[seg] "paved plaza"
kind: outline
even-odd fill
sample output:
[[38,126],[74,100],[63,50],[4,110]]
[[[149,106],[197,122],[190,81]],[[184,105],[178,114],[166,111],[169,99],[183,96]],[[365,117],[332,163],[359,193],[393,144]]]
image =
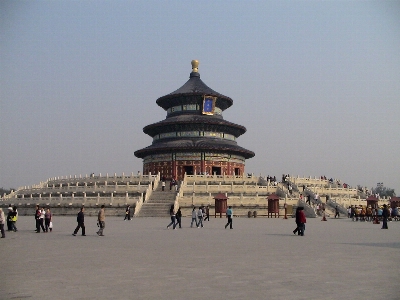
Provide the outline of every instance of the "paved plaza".
[[400,222],[389,222],[389,230],[381,230],[381,225],[375,225],[369,222],[353,222],[346,218],[329,220],[325,223],[318,219],[308,219],[304,238],[292,234],[295,224],[293,219],[233,218],[233,230],[223,229],[227,219],[213,218],[202,228],[190,228],[190,218],[183,218],[183,229],[167,230],[168,218],[135,218],[131,221],[123,221],[123,218],[106,217],[105,237],[97,236],[96,217],[86,217],[86,237],[71,235],[77,224],[76,217],[54,217],[54,229],[52,233],[34,233],[35,222],[33,217],[19,217],[17,225],[19,232],[6,234],[6,239],[1,239],[0,244],[2,255],[2,277],[0,283],[0,299],[208,299],[400,299],[399,276]]

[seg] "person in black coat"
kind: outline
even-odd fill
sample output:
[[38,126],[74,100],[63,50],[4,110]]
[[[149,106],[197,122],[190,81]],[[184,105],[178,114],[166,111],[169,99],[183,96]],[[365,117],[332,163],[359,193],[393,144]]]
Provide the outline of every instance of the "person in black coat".
[[7,231],[12,231],[12,227],[11,214],[13,209],[11,203],[8,208],[7,221]]
[[180,208],[178,208],[178,210],[176,214],[176,225],[174,226],[179,225],[179,228],[183,228],[181,227],[181,223],[182,213]]
[[296,209],[295,217],[295,221],[297,226],[296,228],[293,232],[295,235],[297,232],[299,236],[301,233],[301,228],[299,228],[303,225],[302,224],[300,220],[300,210],[302,210],[305,208],[298,206]]
[[130,221],[131,219],[131,212],[130,205],[127,205],[126,210],[124,221],[127,219]]
[[[40,219],[41,213],[39,205],[36,205],[35,216],[36,233],[40,233]],[[43,230],[44,232],[44,229]]]
[[390,213],[388,209],[386,204],[383,205],[382,216],[383,223],[382,225],[382,229],[388,229],[387,221],[390,215]]
[[75,237],[80,228],[82,228],[82,236],[86,236],[85,233],[84,216],[84,207],[81,207],[80,211],[77,216],[77,220],[78,224],[72,235]]

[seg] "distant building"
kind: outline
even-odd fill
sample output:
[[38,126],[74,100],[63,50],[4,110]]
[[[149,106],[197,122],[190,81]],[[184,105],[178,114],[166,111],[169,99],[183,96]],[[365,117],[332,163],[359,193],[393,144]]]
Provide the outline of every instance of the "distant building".
[[155,174],[159,172],[163,176],[182,179],[185,173],[189,175],[195,174],[238,175],[244,175],[245,160],[254,157],[255,153],[237,145],[236,138],[246,132],[246,127],[223,120],[222,112],[233,105],[233,100],[211,89],[201,80],[198,71],[198,61],[192,60],[192,69],[189,80],[176,91],[157,99],[156,103],[168,113],[166,119],[146,126],[143,131],[154,139],[150,146],[136,151],[135,156],[143,159],[143,174]]

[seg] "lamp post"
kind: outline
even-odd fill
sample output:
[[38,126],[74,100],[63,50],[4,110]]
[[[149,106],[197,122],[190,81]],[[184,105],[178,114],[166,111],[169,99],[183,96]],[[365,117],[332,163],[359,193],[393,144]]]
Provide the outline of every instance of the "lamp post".
[[284,211],[285,215],[284,213],[284,219],[288,219],[287,216],[287,210],[286,197],[285,198]]

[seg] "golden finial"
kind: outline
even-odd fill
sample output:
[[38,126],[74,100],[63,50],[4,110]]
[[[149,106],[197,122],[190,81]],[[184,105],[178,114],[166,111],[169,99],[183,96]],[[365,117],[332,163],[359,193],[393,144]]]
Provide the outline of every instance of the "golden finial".
[[192,60],[191,62],[192,68],[192,72],[196,72],[196,73],[198,72],[198,68],[199,62],[198,60]]

